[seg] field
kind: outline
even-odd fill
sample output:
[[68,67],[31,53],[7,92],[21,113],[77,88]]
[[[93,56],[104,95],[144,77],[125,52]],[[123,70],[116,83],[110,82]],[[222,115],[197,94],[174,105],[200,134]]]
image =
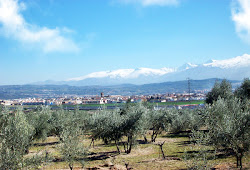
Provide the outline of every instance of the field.
[[[128,164],[128,168],[131,168],[137,170],[147,169],[151,170],[156,169],[187,169],[188,166],[202,164],[202,161],[195,157],[196,151],[202,148],[206,151],[206,156],[208,160],[207,166],[208,165],[217,169],[236,169],[235,157],[229,154],[225,155],[223,150],[217,151],[214,158],[214,152],[212,148],[205,146],[196,146],[189,141],[189,133],[172,134],[162,134],[157,138],[155,143],[151,143],[145,144],[142,138],[138,138],[137,143],[130,154],[123,153],[119,154],[117,153],[115,144],[111,143],[105,146],[101,140],[96,140],[94,148],[89,146],[91,142],[89,135],[82,136],[82,141],[88,149],[86,156],[78,159],[80,160],[74,163],[74,169],[83,169],[122,169],[126,170],[125,164]],[[30,148],[29,154],[26,156],[29,156],[46,151],[51,158],[51,160],[35,168],[46,169],[69,169],[68,164],[61,159],[61,156],[58,150],[59,146],[59,138],[51,136],[44,141],[35,141],[34,146]],[[243,159],[243,169],[250,169],[250,154]],[[158,145],[155,144],[164,142],[163,150],[166,157],[163,159]],[[122,151],[122,146],[120,142],[120,148]],[[150,137],[148,133],[148,139]]]
[[[185,105],[189,105],[204,104],[204,100],[198,100],[200,101],[193,100],[195,101],[171,101],[165,102],[149,103],[148,101],[148,104],[154,106],[158,105],[165,106],[163,105],[172,106]],[[109,103],[107,104],[88,104],[72,105],[63,105],[63,107],[92,107],[96,107],[113,106],[123,106],[126,104],[124,103]],[[33,108],[39,106],[37,105],[23,105],[24,108]],[[14,106],[9,106],[12,107]]]
[[[181,105],[196,104],[204,104],[204,101],[202,100],[198,101],[173,101],[165,102],[149,103],[148,101],[148,104],[153,105],[170,105],[168,106],[175,105]],[[85,107],[90,106],[100,106],[100,107],[105,105],[106,106],[122,106],[126,104],[124,103],[114,103],[109,104],[86,104],[76,105],[79,106],[83,106],[81,107],[87,106]]]
[[155,103],[151,103],[151,104],[155,105],[159,104],[157,105],[183,105],[198,104],[204,104],[204,101],[202,100],[198,101],[179,101],[167,102]]

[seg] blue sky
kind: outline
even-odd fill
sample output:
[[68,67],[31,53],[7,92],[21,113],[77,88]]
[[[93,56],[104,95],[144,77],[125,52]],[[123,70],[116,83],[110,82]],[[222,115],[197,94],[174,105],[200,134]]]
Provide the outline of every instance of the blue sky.
[[132,68],[147,67],[152,68],[177,67],[187,62],[198,64],[203,63],[210,59],[226,59],[250,53],[250,0],[125,0],[18,0],[0,0],[0,73],[0,84],[22,84],[47,80],[64,80],[74,77],[78,77],[92,72],[125,68]]

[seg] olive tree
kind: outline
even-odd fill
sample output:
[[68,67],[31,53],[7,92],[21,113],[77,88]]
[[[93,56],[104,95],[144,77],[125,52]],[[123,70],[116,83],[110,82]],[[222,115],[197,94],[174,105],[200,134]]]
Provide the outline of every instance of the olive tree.
[[54,135],[58,136],[60,139],[61,140],[60,134],[61,134],[65,127],[69,126],[73,126],[75,125],[74,122],[75,117],[73,115],[73,111],[70,111],[66,110],[62,107],[61,107],[56,110],[53,111],[51,115],[51,119],[49,121],[51,125],[51,134]]
[[151,138],[151,142],[155,142],[156,139],[158,135],[162,133],[163,131],[167,131],[169,127],[171,120],[170,114],[170,110],[169,109],[165,109],[163,110],[151,110],[149,111],[147,117],[148,115],[148,121],[147,119],[148,127],[151,131],[152,130]]
[[51,120],[51,111],[50,107],[46,106],[47,107],[42,107],[38,108],[35,112],[30,112],[26,114],[26,118],[29,124],[34,127],[35,132],[33,135],[33,139],[40,139],[45,140],[49,134],[51,130],[52,126],[50,122]]
[[219,97],[219,98],[213,105],[207,106],[206,122],[207,126],[209,132],[210,142],[211,143],[217,146],[232,150],[235,155],[237,162],[237,167],[242,168],[242,158],[249,149],[250,141],[250,110],[248,105],[242,106],[242,101],[236,98],[228,99],[223,99]]
[[190,136],[191,141],[195,142],[190,147],[190,149],[196,151],[194,152],[189,153],[185,151],[184,156],[184,160],[189,170],[201,170],[199,169],[206,170],[211,170],[211,169],[213,166],[213,164],[208,160],[215,159],[216,152],[216,148],[213,153],[211,151],[214,147],[210,145],[208,145],[209,143],[210,136],[206,132],[198,130],[192,130],[192,132]]
[[175,109],[171,109],[170,112],[170,125],[171,123],[170,131],[174,133],[176,133],[187,130],[189,128],[190,122],[189,123],[190,117],[190,110],[186,109],[180,110]]
[[103,110],[101,111],[96,113],[91,116],[89,120],[89,128],[92,133],[92,138],[95,139],[101,139],[103,140],[105,144],[107,144],[112,141],[114,141],[116,145],[118,153],[120,153],[120,150],[118,144],[123,135],[123,119],[124,117],[120,115],[120,111],[118,110],[109,111],[107,110]]
[[138,135],[142,135],[145,134],[146,130],[148,129],[146,121],[147,121],[147,112],[149,111],[147,107],[146,107],[141,103],[139,103],[135,105],[130,105],[122,115],[123,119],[122,131],[127,140],[124,143],[123,141],[125,153],[126,152],[128,155],[131,151],[132,147],[135,143],[136,138]]
[[244,80],[240,87],[238,87],[235,91],[235,96],[242,99],[250,99],[250,79],[248,78],[244,79]]
[[76,161],[80,159],[81,157],[85,155],[85,149],[82,143],[81,139],[82,131],[79,127],[75,126],[65,126],[60,134],[61,142],[60,147],[60,151],[65,161],[68,162],[68,165],[71,170],[73,169],[74,161]]
[[22,167],[23,167],[24,160],[23,156],[27,153],[28,148],[31,142],[33,134],[34,134],[34,128],[28,123],[24,114],[21,107],[16,112],[11,114],[6,111],[3,112],[1,116],[1,125],[0,152],[0,169],[18,169]]
[[230,82],[229,82],[225,79],[220,82],[218,81],[215,82],[214,86],[211,91],[207,94],[206,98],[206,102],[207,104],[211,104],[215,101],[218,100],[219,97],[227,99],[228,98],[232,97],[233,95],[232,90],[232,86]]
[[[146,114],[148,110],[143,104],[139,103],[140,104],[130,104],[126,105],[126,107],[121,110],[112,110],[114,111],[103,110],[97,113],[93,114],[89,121],[89,128],[92,133],[93,139],[101,139],[107,144],[112,141],[114,141],[117,147],[117,150],[120,154],[120,150],[118,144],[120,142],[122,142],[124,147],[125,153],[130,154],[132,147],[135,143],[136,137],[139,135],[143,135],[147,129],[146,124]],[[121,141],[124,136],[127,141]]]
[[[74,126],[76,123],[83,131],[87,123],[87,119],[88,115],[84,112],[79,111],[79,110],[77,107],[74,111],[68,110],[66,110],[62,107],[61,107],[56,110],[52,111],[50,118],[48,121],[48,122],[50,125],[50,134],[48,135],[56,135],[59,137],[65,126]],[[61,138],[60,139],[61,141]]]

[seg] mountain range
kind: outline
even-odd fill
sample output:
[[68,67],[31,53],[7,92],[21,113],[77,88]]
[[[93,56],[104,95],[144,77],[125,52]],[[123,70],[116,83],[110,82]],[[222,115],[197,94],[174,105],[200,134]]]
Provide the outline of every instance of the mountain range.
[[39,85],[60,85],[83,86],[90,86],[94,85],[101,86],[106,86],[124,84],[132,84],[139,85],[153,83],[160,83],[170,81],[176,81],[185,80],[188,78],[198,80],[214,78],[236,80],[242,80],[250,77],[250,54],[245,54],[243,55],[228,59],[222,60],[210,60],[205,63],[201,64],[197,64],[187,63],[177,68],[166,68],[166,67],[158,69],[147,68],[127,69],[121,69],[109,71],[94,72],[89,74],[78,77],[72,78],[62,81],[58,81],[48,80],[48,81],[33,83]]
[[[156,94],[177,93],[188,92],[188,83],[187,79],[182,81],[169,82],[146,84],[140,85],[126,84],[107,86],[80,86],[58,85],[8,85],[0,86],[0,99],[8,99],[31,98],[49,98],[65,96],[69,96],[94,95],[100,95],[101,91],[106,95],[145,95]],[[222,79],[217,79],[213,79],[195,80],[189,80],[190,88],[191,92],[199,91],[200,90],[205,91],[209,91],[214,85],[215,81],[222,81]],[[231,85],[234,89],[240,86],[241,81],[230,80]]]

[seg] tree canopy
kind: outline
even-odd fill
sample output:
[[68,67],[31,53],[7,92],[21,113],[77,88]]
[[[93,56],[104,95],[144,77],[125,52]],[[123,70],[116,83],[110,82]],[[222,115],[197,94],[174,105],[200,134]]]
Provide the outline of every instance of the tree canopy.
[[224,98],[229,98],[233,96],[232,87],[231,83],[229,82],[225,79],[220,82],[216,81],[213,88],[212,89],[207,95],[206,98],[206,102],[207,104],[211,104],[215,101],[217,101],[219,97]]

